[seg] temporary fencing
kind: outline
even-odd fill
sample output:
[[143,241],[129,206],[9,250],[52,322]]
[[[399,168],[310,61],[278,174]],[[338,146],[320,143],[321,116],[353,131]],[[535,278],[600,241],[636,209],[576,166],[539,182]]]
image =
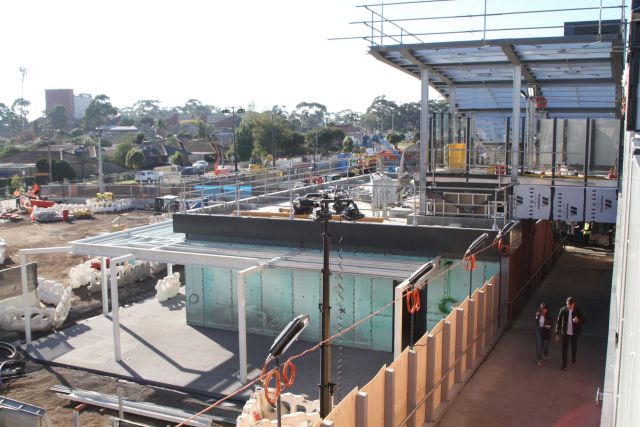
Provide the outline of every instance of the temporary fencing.
[[[467,345],[464,352],[465,356],[476,355],[465,363],[467,367],[476,366],[476,358],[484,355],[484,350],[490,339],[497,340],[498,334],[497,314],[500,310],[498,306],[498,280],[493,277],[478,289],[444,320],[437,324],[432,330],[417,341],[413,348],[407,347],[391,366],[400,364],[399,360],[406,360],[410,351],[415,352],[418,347],[426,347],[426,342],[429,336],[438,336],[439,328],[444,329],[443,324],[448,323],[445,352],[441,360],[445,360],[449,363],[451,353],[458,350],[451,345],[451,316],[459,316],[458,312],[465,313],[465,303],[475,307],[478,300],[477,308],[466,309],[471,314],[465,317],[464,321],[470,322],[466,330],[467,343],[471,340],[471,344]],[[269,402],[275,402],[278,394],[284,390],[281,375],[278,368],[268,369],[266,363],[260,375],[228,395],[205,408],[192,417],[196,417],[211,410],[262,381],[266,392],[269,396]],[[375,311],[339,331],[327,339],[319,342],[299,353],[290,357],[284,364],[295,367],[293,362],[319,349],[325,344],[330,342],[356,328],[373,317],[378,315],[406,297],[402,294],[399,298],[395,298]],[[345,397],[339,405],[335,407],[323,423],[330,423],[325,425],[355,425],[355,405],[353,411],[344,409],[342,405],[347,405],[351,402],[355,402],[353,395],[355,390]],[[447,364],[447,369],[438,368],[437,372],[433,372],[428,376],[433,384],[429,396],[433,394],[435,389],[440,393],[441,378],[437,383],[432,379],[443,372],[447,373],[447,378],[452,375]],[[445,268],[430,280],[443,276],[449,271],[463,263],[466,259],[462,259]],[[337,413],[346,415],[340,415],[353,420],[343,424],[332,419]],[[431,368],[435,367],[436,344],[432,344],[429,348],[432,363]],[[484,252],[497,246],[497,241],[470,255],[475,257]],[[274,377],[276,381],[275,395],[269,394],[269,383]],[[385,382],[381,382],[385,392],[379,397],[387,402],[387,394]],[[429,284],[428,280],[425,284],[414,286],[414,290],[420,290]],[[379,411],[382,405],[371,405],[373,411]],[[376,416],[369,418],[373,422],[379,422],[382,418]],[[443,339],[440,338],[438,347],[442,353]],[[386,376],[389,368],[383,367],[380,371]],[[182,426],[192,419],[187,419],[176,426]],[[419,307],[419,300],[413,300],[412,307],[417,303]],[[455,339],[462,341],[462,333]],[[402,363],[401,369],[406,369],[406,365]],[[380,391],[377,385],[374,393]],[[393,406],[394,400],[389,400]],[[463,319],[459,324],[463,326]],[[375,402],[382,401],[375,398]],[[490,334],[486,331],[491,328]],[[439,393],[436,397],[441,398]],[[403,392],[406,394],[406,387]],[[458,363],[460,358],[456,358]],[[433,338],[429,339],[433,342]]]

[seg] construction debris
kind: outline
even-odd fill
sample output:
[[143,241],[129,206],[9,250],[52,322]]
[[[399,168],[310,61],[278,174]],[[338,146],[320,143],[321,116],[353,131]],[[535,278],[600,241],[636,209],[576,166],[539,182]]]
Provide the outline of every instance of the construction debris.
[[[319,413],[319,400],[308,401],[302,396],[289,393],[281,393],[282,408],[282,427],[303,427],[317,425],[321,420]],[[264,390],[258,386],[255,392],[253,392],[243,408],[242,414],[237,418],[236,427],[258,427],[275,426],[277,425],[275,408],[266,400]]]
[[176,272],[170,275],[169,275],[164,278],[159,280],[155,288],[157,292],[156,297],[158,302],[162,302],[172,298],[178,295],[179,291],[180,283],[180,272]]
[[[38,278],[38,285],[36,290],[38,298],[39,305],[30,307],[31,318],[30,322],[31,329],[35,331],[45,331],[62,326],[68,315],[71,307],[71,292],[63,284],[42,278]],[[24,307],[9,306],[0,313],[0,328],[9,331],[25,331],[25,318]]]
[[[143,402],[138,402],[122,399],[122,405],[121,409],[125,413],[133,414],[153,419],[167,421],[173,423],[180,423],[190,418],[195,414],[174,408]],[[120,408],[118,396],[111,395],[59,386],[55,386],[50,390],[55,392],[60,398],[118,411]],[[206,415],[200,415],[185,423],[186,425],[200,427],[207,427],[212,425],[214,418]]]

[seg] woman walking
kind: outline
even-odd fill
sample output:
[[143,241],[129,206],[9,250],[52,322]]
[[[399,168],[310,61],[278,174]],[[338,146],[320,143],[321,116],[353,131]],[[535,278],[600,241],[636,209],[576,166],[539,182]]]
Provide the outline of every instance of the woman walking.
[[548,306],[544,303],[541,303],[535,317],[536,321],[536,342],[537,366],[542,366],[543,364],[542,359],[547,357],[548,351],[549,341],[551,337],[552,319]]

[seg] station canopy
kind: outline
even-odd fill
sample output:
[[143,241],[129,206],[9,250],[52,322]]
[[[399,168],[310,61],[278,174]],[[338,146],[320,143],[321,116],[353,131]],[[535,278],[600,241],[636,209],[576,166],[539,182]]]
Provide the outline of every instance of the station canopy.
[[457,111],[471,111],[501,113],[511,112],[513,103],[513,65],[522,65],[522,99],[523,106],[531,86],[535,97],[542,96],[547,100],[546,111],[553,115],[600,114],[619,116],[622,90],[623,46],[619,35],[604,34],[554,37],[464,41],[372,46],[369,52],[376,58],[417,78],[421,78],[421,69],[426,68],[429,72],[430,83],[443,97],[448,98],[454,86]]

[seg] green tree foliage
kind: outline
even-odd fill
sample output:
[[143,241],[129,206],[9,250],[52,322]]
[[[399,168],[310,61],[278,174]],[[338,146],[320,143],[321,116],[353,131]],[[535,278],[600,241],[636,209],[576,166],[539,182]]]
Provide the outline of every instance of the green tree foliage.
[[178,151],[176,151],[170,158],[170,162],[175,165],[182,166],[184,166],[184,157],[182,153]]
[[206,127],[205,123],[201,120],[198,120],[198,138],[204,140],[202,141],[206,140]]
[[8,144],[0,148],[0,159],[2,159],[18,153],[22,151],[23,151],[23,149],[17,146],[12,144]]
[[20,129],[20,117],[6,105],[0,102],[0,134],[8,135],[12,134]]
[[121,126],[131,126],[135,125],[135,121],[132,117],[128,116],[121,116],[118,122],[118,125]]
[[17,98],[13,103],[11,109],[18,118],[19,122],[19,126],[23,127],[26,125],[27,121],[26,117],[28,116],[29,112],[28,108],[31,104],[31,102],[25,99],[21,98]]
[[350,136],[346,136],[343,141],[342,150],[343,152],[348,153],[352,152],[353,150],[354,142],[352,137]]
[[62,130],[66,129],[68,125],[67,120],[65,108],[62,106],[57,106],[47,112],[46,117],[46,127],[50,129],[55,129]]
[[130,141],[126,140],[117,144],[114,151],[113,158],[113,162],[121,166],[126,167],[127,154],[134,148],[134,144]]
[[405,137],[404,133],[396,132],[394,132],[387,135],[387,141],[393,145],[393,146],[397,147],[398,144],[403,141]]
[[322,128],[318,128],[311,131],[306,134],[307,152],[313,152],[317,149],[318,153],[327,154],[337,152],[343,150],[343,143],[345,136],[344,130],[333,127],[324,127]]
[[295,128],[303,132],[308,131],[314,128],[323,126],[325,123],[325,119],[327,115],[327,107],[321,103],[313,102],[302,102],[297,105],[295,110],[291,113],[290,120],[295,124]]
[[13,188],[17,189],[22,188],[23,183],[22,179],[19,174],[14,174],[11,179],[10,186]]
[[429,111],[432,113],[437,113],[448,112],[449,110],[449,105],[447,100],[442,99],[440,100],[429,100]]
[[138,132],[135,137],[135,141],[133,141],[137,144],[141,144],[143,143],[145,139],[145,135],[144,132]]
[[254,149],[253,126],[250,116],[245,115],[236,131],[236,139],[238,159],[240,161],[248,161],[251,157]]
[[207,105],[203,105],[199,100],[195,99],[189,99],[182,108],[182,113],[195,119],[202,119],[208,116],[211,112],[211,108]]
[[82,122],[85,129],[93,129],[99,126],[105,125],[109,117],[109,116],[117,114],[118,110],[111,105],[110,98],[104,94],[100,94],[93,98],[86,110],[85,115]]
[[[74,170],[69,163],[63,160],[52,160],[52,177],[54,182],[63,181],[67,179],[71,180],[76,178],[76,174]],[[41,158],[36,163],[36,168],[39,173],[49,173],[49,163],[47,158]]]
[[62,181],[65,179],[71,180],[76,178],[76,174],[74,170],[69,163],[63,160],[54,160],[52,164],[52,170],[53,180],[57,182],[58,181]]
[[253,156],[257,158],[263,158],[268,154],[272,155],[275,149],[275,159],[279,156],[291,156],[304,152],[304,140],[301,135],[293,131],[289,122],[281,115],[277,114],[272,111],[267,111],[262,113],[251,116],[252,123],[253,149]]
[[144,164],[144,155],[141,149],[133,148],[127,152],[125,162],[126,166],[132,169],[137,169],[141,168]]

